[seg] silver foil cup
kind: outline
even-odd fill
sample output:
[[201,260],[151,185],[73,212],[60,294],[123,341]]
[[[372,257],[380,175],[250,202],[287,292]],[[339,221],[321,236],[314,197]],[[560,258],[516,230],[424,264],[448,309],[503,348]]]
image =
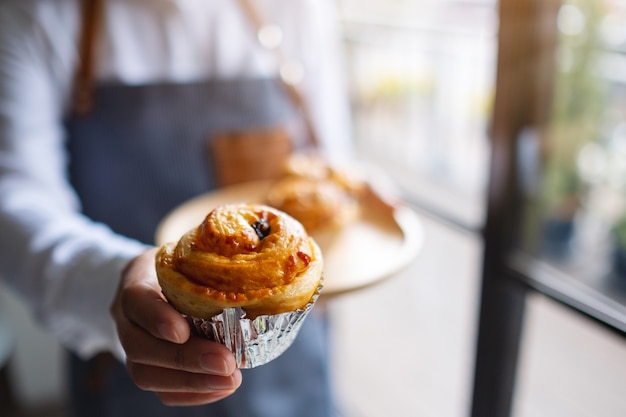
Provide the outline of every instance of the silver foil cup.
[[253,368],[267,363],[278,357],[289,348],[295,339],[304,320],[311,310],[320,293],[322,286],[320,286],[310,301],[303,309],[272,315],[259,316],[254,319],[247,319],[245,311],[241,308],[232,308],[224,309],[223,312],[209,319],[186,316],[191,328],[195,335],[207,338],[224,345],[234,354],[238,367],[244,369]]

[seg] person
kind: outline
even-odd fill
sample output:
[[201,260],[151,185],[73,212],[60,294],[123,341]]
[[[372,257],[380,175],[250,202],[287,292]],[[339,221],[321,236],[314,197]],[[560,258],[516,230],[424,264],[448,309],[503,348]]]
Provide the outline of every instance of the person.
[[[76,72],[83,61],[85,0],[3,0],[0,7],[0,278],[25,301],[37,319],[71,351],[72,410],[76,416],[193,416],[198,415],[320,417],[333,414],[324,319],[310,314],[292,347],[273,362],[251,370],[237,370],[233,356],[224,346],[191,336],[186,321],[164,301],[154,273],[154,232],[160,220],[172,209],[191,198],[218,186],[206,143],[223,131],[293,122],[299,115],[278,79],[281,67],[272,51],[260,45],[241,4],[235,1],[180,0],[104,0],[91,43],[96,57],[86,74],[92,83],[87,111],[75,111]],[[273,39],[280,41],[282,51],[300,65],[290,71],[304,76],[298,87],[306,101],[319,141],[319,151],[333,160],[351,157],[349,114],[335,6],[330,0],[252,0],[260,15],[273,23]],[[296,146],[305,143],[297,135],[305,129],[291,128]]]

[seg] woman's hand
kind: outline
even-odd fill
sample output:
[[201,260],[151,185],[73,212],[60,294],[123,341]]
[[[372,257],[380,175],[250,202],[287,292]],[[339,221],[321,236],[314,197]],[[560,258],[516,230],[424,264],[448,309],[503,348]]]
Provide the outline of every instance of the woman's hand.
[[201,338],[191,337],[189,327],[185,319],[165,301],[157,281],[154,264],[156,249],[151,249],[131,261],[123,273],[119,288],[111,308],[111,313],[116,324],[120,340],[127,356],[127,367],[134,382],[139,388],[156,392],[162,402],[168,405],[199,405],[217,401],[233,393],[241,383],[241,374],[232,353],[224,346]]

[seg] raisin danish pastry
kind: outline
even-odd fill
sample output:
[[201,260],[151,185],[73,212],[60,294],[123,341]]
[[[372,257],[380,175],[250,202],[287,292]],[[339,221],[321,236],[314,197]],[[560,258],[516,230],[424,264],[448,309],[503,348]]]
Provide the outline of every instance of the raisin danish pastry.
[[355,220],[359,215],[360,207],[359,200],[364,188],[364,183],[349,175],[347,171],[338,170],[330,165],[322,158],[318,156],[295,154],[287,161],[283,175],[272,183],[266,197],[267,204],[291,215],[303,224],[307,232],[319,237],[322,232],[335,230]]
[[163,292],[169,302],[180,312],[193,317],[208,319],[228,308],[241,308],[251,320],[260,315],[272,315],[303,308],[310,302],[321,284],[323,261],[321,251],[316,243],[306,232],[302,225],[292,217],[274,208],[255,204],[231,204],[217,207],[210,212],[199,226],[189,231],[176,243],[165,244],[160,249],[156,258],[157,276]]

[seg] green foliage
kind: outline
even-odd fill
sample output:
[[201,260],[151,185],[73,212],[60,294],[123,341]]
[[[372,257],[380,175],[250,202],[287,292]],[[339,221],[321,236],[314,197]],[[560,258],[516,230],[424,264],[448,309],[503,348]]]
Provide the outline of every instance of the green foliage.
[[598,2],[591,0],[571,0],[565,3],[580,8],[586,17],[584,29],[580,33],[567,35],[563,33],[559,40],[559,47],[557,60],[558,68],[555,80],[554,100],[549,135],[549,158],[546,163],[546,169],[544,179],[544,206],[549,210],[573,193],[580,193],[582,185],[577,172],[577,162],[578,154],[583,145],[591,141],[601,140],[606,109],[604,105],[606,92],[606,83],[598,77],[594,70],[595,54],[599,47],[598,28],[602,14]]
[[612,230],[616,245],[622,248],[626,248],[626,214],[614,225],[613,230]]

